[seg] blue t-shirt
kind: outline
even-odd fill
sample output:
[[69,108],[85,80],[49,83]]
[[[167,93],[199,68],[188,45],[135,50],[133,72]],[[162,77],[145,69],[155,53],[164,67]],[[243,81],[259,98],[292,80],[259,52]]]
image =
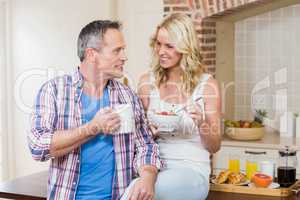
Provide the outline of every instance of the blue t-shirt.
[[[76,200],[106,200],[111,199],[112,187],[113,175],[114,177],[115,161],[113,143],[112,136],[107,134],[107,136],[100,134],[95,137],[87,142],[81,145],[81,157],[80,174],[79,181],[76,193]],[[104,94],[101,99],[96,99],[82,93],[81,97],[82,109],[82,116],[83,124],[93,119],[97,111],[105,107],[109,106],[109,95],[107,87],[104,91]]]

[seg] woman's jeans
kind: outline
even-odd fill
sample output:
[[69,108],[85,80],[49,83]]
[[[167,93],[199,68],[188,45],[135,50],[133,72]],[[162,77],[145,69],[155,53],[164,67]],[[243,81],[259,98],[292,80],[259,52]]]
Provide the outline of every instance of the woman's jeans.
[[[189,168],[180,167],[176,168],[173,167],[171,168],[164,169],[158,173],[157,180],[155,186],[155,200],[205,200],[208,194],[209,187],[209,183],[207,179],[202,175],[198,172],[193,169]],[[127,189],[121,199],[122,200],[126,200],[130,189],[139,178],[133,180]]]

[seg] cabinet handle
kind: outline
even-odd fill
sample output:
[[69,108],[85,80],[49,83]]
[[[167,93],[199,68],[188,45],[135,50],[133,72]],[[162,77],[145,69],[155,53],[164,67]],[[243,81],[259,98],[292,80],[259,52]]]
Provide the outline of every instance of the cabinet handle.
[[267,152],[265,151],[247,151],[246,149],[245,154],[249,154],[258,155],[267,154]]

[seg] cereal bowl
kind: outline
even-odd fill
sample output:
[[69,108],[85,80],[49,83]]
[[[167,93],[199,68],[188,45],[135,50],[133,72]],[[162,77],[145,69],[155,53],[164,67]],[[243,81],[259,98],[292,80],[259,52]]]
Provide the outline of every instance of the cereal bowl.
[[177,130],[178,128],[179,123],[181,119],[181,116],[173,112],[170,112],[165,111],[161,112],[156,112],[153,114],[153,118],[152,120],[154,124],[155,125],[157,126],[159,131],[164,132],[172,132]]

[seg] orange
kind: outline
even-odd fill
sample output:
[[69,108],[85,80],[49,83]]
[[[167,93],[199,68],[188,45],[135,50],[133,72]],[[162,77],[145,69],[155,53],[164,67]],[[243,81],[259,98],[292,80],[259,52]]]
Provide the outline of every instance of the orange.
[[256,187],[268,187],[272,182],[272,177],[268,175],[260,173],[255,173],[252,177],[251,181],[254,183]]

